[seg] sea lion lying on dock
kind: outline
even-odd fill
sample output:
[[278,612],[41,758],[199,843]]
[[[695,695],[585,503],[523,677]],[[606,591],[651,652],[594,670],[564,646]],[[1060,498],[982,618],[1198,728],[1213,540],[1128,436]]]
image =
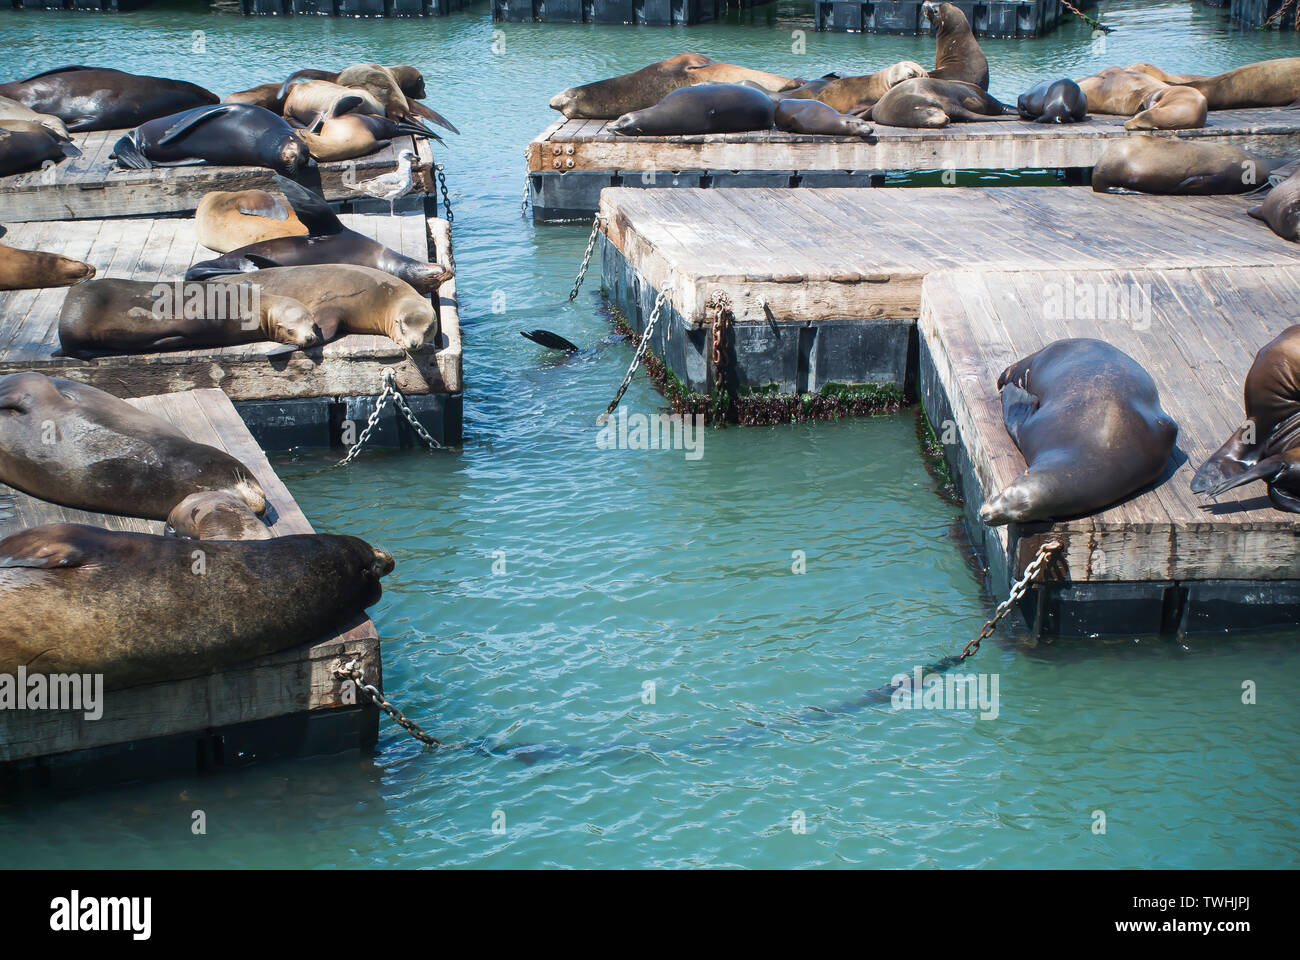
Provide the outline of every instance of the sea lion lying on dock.
[[[16,248],[0,243],[0,291],[66,286],[79,283],[96,275],[95,266],[53,253]],[[0,236],[4,235],[5,229],[0,226]]]
[[1291,241],[1300,241],[1300,169],[1284,181],[1272,187],[1262,204],[1247,209],[1248,215],[1264,222],[1281,238]]
[[936,29],[936,66],[928,72],[930,76],[939,79],[967,82],[987,92],[990,79],[987,59],[974,36],[966,15],[952,3],[924,2],[922,6],[923,14]]
[[1280,107],[1300,104],[1300,56],[1268,60],[1247,65],[1215,75],[1182,80],[1180,84],[1197,90],[1205,96],[1210,110],[1220,110],[1257,107]]
[[781,131],[804,134],[859,137],[875,143],[873,126],[857,117],[842,113],[819,100],[803,99],[784,99],[776,102],[774,117],[774,126]]
[[1142,136],[1113,141],[1107,144],[1092,173],[1092,187],[1095,192],[1106,192],[1114,188],[1156,194],[1207,195],[1246,193],[1257,189],[1281,161],[1255,156],[1229,144],[1199,142],[1174,138]]
[[40,169],[47,161],[57,163],[66,158],[80,156],[81,152],[69,138],[58,134],[45,125],[31,121],[15,119],[0,121],[0,177]]
[[1015,119],[1015,112],[978,87],[968,83],[931,77],[905,81],[890,89],[881,100],[865,114],[874,122],[891,126],[915,128],[937,128],[946,126],[951,120],[968,122]]
[[[257,518],[266,511],[266,494],[245,464],[220,449],[193,441],[167,421],[147,413],[110,394],[85,384],[29,372],[0,376],[0,480],[35,497],[75,509],[166,521],[186,498],[219,495],[243,506],[238,518],[221,526],[221,534],[264,535],[265,526]],[[218,532],[214,528],[194,529],[187,517],[177,516],[176,531],[189,535]]]
[[403,280],[421,293],[431,293],[452,276],[452,270],[439,264],[412,259],[344,226],[326,202],[312,191],[277,175],[276,184],[292,207],[295,218],[307,227],[308,236],[283,236],[265,240],[231,250],[223,257],[197,263],[185,274],[185,280],[200,280],[276,267],[339,263],[354,264],[384,271]]
[[773,99],[814,99],[824,103],[843,114],[857,114],[870,108],[890,89],[905,80],[930,76],[920,64],[910,61],[900,61],[872,74],[846,77],[830,74],[816,80],[806,82],[793,89],[779,92]]
[[1151,92],[1142,100],[1140,112],[1135,113],[1125,124],[1126,130],[1163,130],[1198,129],[1205,126],[1208,108],[1204,96],[1191,88],[1180,86],[1169,86]]
[[66,66],[42,73],[21,81],[0,84],[0,95],[16,100],[35,111],[59,117],[70,131],[108,130],[134,126],[196,107],[218,103],[219,98],[208,90],[186,81],[136,75],[113,69],[78,66]]
[[627,136],[686,135],[725,133],[771,129],[774,121],[775,106],[770,95],[760,89],[743,84],[721,83],[688,86],[674,90],[653,106],[624,114],[608,125],[609,132]]
[[198,161],[206,164],[265,167],[292,176],[311,162],[308,148],[283,119],[261,107],[239,104],[220,104],[193,109],[150,121],[130,131],[116,142],[112,155],[120,167],[138,169]]
[[393,557],[352,536],[300,535],[250,542],[205,542],[197,559],[194,544],[175,538],[119,532],[84,525],[56,524],[27,529],[0,541],[0,672],[15,673],[20,666],[41,673],[102,674],[106,690],[197,676],[324,637],[356,620],[383,595],[380,580],[394,569]]
[[326,119],[350,113],[358,113],[385,116],[385,106],[370,93],[359,88],[345,87],[330,81],[316,80],[288,83],[282,88],[285,94],[282,116],[295,127],[313,131]]
[[1300,513],[1300,325],[1292,325],[1259,351],[1245,379],[1243,394],[1246,421],[1196,472],[1191,483],[1194,492],[1213,497],[1250,482],[1261,481],[1266,484],[1270,501],[1280,510]]
[[46,127],[61,138],[69,139],[69,132],[62,120],[55,116],[36,112],[17,101],[7,97],[0,97],[0,122],[16,120],[21,120],[39,124]]
[[1082,78],[1077,82],[1086,95],[1088,110],[1094,113],[1131,117],[1126,129],[1168,130],[1201,128],[1205,123],[1208,106],[1203,95],[1189,87],[1171,86],[1148,74],[1118,67],[1109,67],[1089,77]]
[[1017,111],[1021,119],[1039,123],[1076,123],[1087,118],[1088,98],[1076,82],[1065,77],[1054,81],[1046,80],[1039,83],[1018,98]]
[[404,135],[416,136],[443,142],[441,138],[426,127],[404,120],[399,122],[383,117],[366,114],[349,113],[323,120],[315,133],[305,129],[296,131],[298,136],[307,146],[313,158],[321,162],[345,160],[369,155],[390,144],[394,138]]
[[301,350],[315,346],[324,340],[309,309],[301,302],[260,290],[247,277],[234,280],[156,282],[110,278],[86,281],[68,293],[59,315],[59,338],[64,355],[85,359],[110,355],[175,351],[219,347],[266,341],[289,344]]
[[394,73],[390,68],[377,64],[356,64],[340,72],[335,82],[342,86],[366,91],[383,105],[385,117],[394,121],[408,124],[424,131],[425,137],[432,134],[421,122],[420,118],[430,119],[454,133],[460,133],[452,124],[436,112],[405,95]]
[[599,119],[612,120],[629,113],[654,106],[675,90],[692,85],[713,84],[741,84],[749,82],[773,93],[793,89],[799,84],[792,79],[729,64],[719,63],[699,54],[684,53],[647,66],[634,72],[568,89],[553,97],[548,105],[568,118]]
[[1094,339],[1065,339],[1054,342],[1009,367],[998,377],[1006,429],[1026,460],[1027,470],[982,506],[979,519],[991,526],[1088,515],[1111,505],[1154,483],[1165,472],[1177,436],[1178,426],[1161,408],[1155,382],[1139,363],[1110,344]]
[[283,197],[257,189],[238,191],[210,191],[200,200],[195,214],[196,236],[202,245],[219,253],[226,253],[231,250],[264,240],[287,236],[306,236],[308,228],[299,220]]

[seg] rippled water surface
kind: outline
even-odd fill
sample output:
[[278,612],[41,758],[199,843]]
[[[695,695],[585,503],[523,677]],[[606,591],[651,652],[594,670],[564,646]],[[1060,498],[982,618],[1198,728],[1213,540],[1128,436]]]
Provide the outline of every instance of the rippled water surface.
[[[893,711],[885,705],[833,716],[812,711],[852,699],[903,671],[961,649],[991,610],[965,554],[957,508],[940,498],[919,454],[913,414],[833,424],[707,432],[698,462],[678,452],[597,450],[593,423],[631,359],[628,345],[612,340],[591,286],[569,307],[564,300],[588,232],[584,226],[534,227],[519,216],[525,144],[556,116],[545,105],[554,91],[688,50],[793,75],[867,71],[901,58],[932,61],[932,39],[807,34],[807,54],[792,53],[792,32],[809,24],[758,15],[757,21],[675,29],[492,24],[486,3],[446,19],[401,22],[245,19],[181,5],[124,16],[0,12],[0,60],[7,79],[75,61],[192,79],[224,94],[302,68],[371,60],[417,64],[427,76],[431,102],[463,130],[442,153],[452,191],[465,349],[466,439],[462,453],[368,452],[348,470],[314,475],[325,454],[278,457],[277,465],[318,530],[358,534],[392,551],[399,564],[373,614],[384,641],[386,687],[398,703],[449,742],[488,747],[426,752],[385,721],[374,755],[295,760],[64,799],[0,805],[0,866],[686,866],[1294,866],[1300,846],[1295,811],[1300,733],[1292,691],[1300,676],[1292,635],[1201,638],[1186,646],[1144,638],[1037,645],[1000,633],[974,663],[999,677],[1000,713]],[[1140,60],[1203,73],[1300,51],[1297,36],[1229,33],[1222,13],[1183,2],[1103,4],[1114,33],[1098,41],[1079,23],[1038,41],[987,41],[995,95],[1011,100],[1032,81]],[[593,349],[574,360],[557,360],[516,335],[542,325]],[[531,766],[490,753],[491,746],[523,742],[568,747]],[[630,411],[656,411],[662,399],[640,378],[624,400]],[[207,811],[208,836],[190,835],[192,810]],[[1258,683],[1258,705],[1241,704],[1243,682]],[[206,54],[192,54],[193,30],[205,31]],[[1106,834],[1093,834],[1094,811],[1105,811]]]

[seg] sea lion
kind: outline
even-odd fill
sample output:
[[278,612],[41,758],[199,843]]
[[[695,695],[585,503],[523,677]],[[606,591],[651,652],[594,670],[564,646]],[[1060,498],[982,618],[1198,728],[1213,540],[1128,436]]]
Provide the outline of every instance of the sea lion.
[[967,82],[987,92],[990,80],[987,59],[975,38],[966,15],[952,3],[925,2],[921,5],[924,15],[936,29],[936,65],[928,74],[934,78]]
[[1190,87],[1180,86],[1169,86],[1151,92],[1141,103],[1142,109],[1124,124],[1127,130],[1161,130],[1198,129],[1205,126],[1208,108],[1204,95]]
[[206,164],[267,167],[280,173],[293,175],[311,162],[308,148],[282,118],[261,107],[239,104],[220,104],[202,107],[150,121],[130,131],[116,142],[113,153],[119,166],[136,169],[199,160]]
[[25,371],[0,377],[0,481],[43,500],[82,510],[163,520],[190,494],[225,492],[235,496],[255,517],[265,513],[267,502],[262,488],[245,464],[217,448],[195,442],[165,420],[145,412],[108,393],[85,384]]
[[1208,75],[1196,74],[1171,74],[1149,63],[1137,62],[1122,69],[1132,72],[1144,73],[1167,84],[1181,84],[1191,81],[1208,79]]
[[355,537],[311,534],[256,541],[205,542],[200,550],[183,539],[112,531],[84,525],[54,524],[24,530],[0,541],[0,672],[102,674],[105,690],[195,676],[318,639],[354,622],[382,596],[380,580],[394,568],[393,557]]
[[196,237],[202,245],[219,253],[226,253],[231,250],[264,240],[287,236],[305,236],[309,231],[281,196],[254,189],[238,191],[209,191],[200,201],[195,213]]
[[431,293],[452,276],[451,270],[439,264],[411,259],[344,226],[323,198],[298,184],[277,176],[276,185],[292,207],[295,217],[307,227],[309,236],[281,236],[237,248],[219,258],[194,264],[185,275],[185,280],[199,280],[273,267],[337,263],[356,264],[387,272],[403,280],[421,293]]
[[779,92],[795,88],[799,84],[792,79],[729,64],[717,63],[700,54],[684,53],[647,66],[637,71],[571,88],[554,96],[548,105],[568,118],[603,119],[612,120],[631,112],[652,107],[673,91],[690,85],[722,83],[738,84],[751,82],[771,92]]
[[846,77],[830,74],[816,80],[807,82],[791,90],[781,92],[776,99],[814,99],[826,104],[843,114],[857,114],[873,106],[890,89],[905,80],[927,77],[928,73],[921,65],[912,61],[900,61],[872,74]]
[[[424,77],[417,68],[407,65],[388,65],[380,68],[385,70],[394,78],[402,92],[407,98],[417,100],[425,98],[427,94]],[[301,79],[317,79],[338,82],[339,73],[312,69],[303,69],[294,72],[287,78],[286,83],[291,83]]]
[[1171,86],[1148,74],[1118,67],[1109,67],[1094,75],[1080,79],[1077,83],[1086,95],[1088,109],[1094,113],[1131,116],[1125,129],[1138,130],[1196,129],[1205,126],[1207,105],[1203,95],[1188,86]]
[[1259,480],[1266,483],[1270,500],[1280,510],[1300,513],[1300,325],[1292,325],[1259,351],[1246,377],[1243,390],[1246,421],[1196,472],[1191,483],[1194,492],[1213,497],[1235,487]]
[[1241,108],[1287,106],[1300,103],[1300,57],[1288,57],[1249,64],[1212,76],[1185,80],[1181,84],[1197,90],[1205,96],[1210,110],[1221,110]]
[[[66,286],[79,283],[94,276],[96,271],[92,265],[53,253],[16,248],[0,243],[0,291]],[[0,227],[0,237],[5,233]]]
[[979,517],[988,526],[1082,516],[1103,509],[1155,482],[1166,469],[1178,432],[1177,424],[1162,410],[1155,382],[1139,363],[1110,344],[1094,339],[1060,339],[1005,369],[998,379],[1006,428],[1027,462],[1027,470],[984,504]]
[[69,138],[59,135],[48,127],[36,122],[15,119],[0,121],[0,177],[39,169],[48,161],[56,163],[68,157],[80,156],[81,152]]
[[288,344],[305,350],[323,341],[309,308],[297,300],[260,290],[248,277],[235,281],[162,282],[118,279],[92,280],[75,287],[64,300],[59,317],[59,337],[63,354],[84,359],[110,355],[197,349],[266,341]]
[[1249,215],[1266,223],[1279,237],[1291,241],[1300,240],[1300,169],[1285,180],[1273,187],[1262,204],[1247,209]]
[[326,119],[350,113],[363,113],[385,117],[385,106],[370,93],[360,88],[345,87],[329,81],[317,80],[308,80],[290,84],[287,80],[283,89],[285,94],[282,116],[296,126],[310,131],[315,129]]
[[1169,137],[1137,136],[1109,142],[1092,171],[1092,187],[1095,192],[1106,192],[1113,188],[1160,194],[1201,195],[1243,193],[1256,190],[1280,162],[1254,155],[1228,144],[1199,142]]
[[871,142],[875,141],[872,126],[862,119],[842,113],[819,100],[801,99],[783,99],[776,103],[774,118],[775,127],[780,130],[794,133],[838,136],[861,137]]
[[1088,103],[1086,95],[1074,80],[1063,78],[1054,81],[1046,80],[1039,83],[1018,98],[1017,109],[1021,119],[1041,123],[1075,123],[1086,119]]
[[219,98],[208,90],[188,82],[155,77],[140,76],[113,69],[68,66],[45,72],[21,81],[0,84],[0,96],[9,97],[40,113],[53,115],[61,119],[70,131],[107,130],[130,127],[193,108],[218,103]]
[[269,527],[252,512],[239,494],[227,490],[219,491],[207,491],[191,494],[174,507],[167,517],[167,525],[177,536],[200,540],[252,540],[271,539],[273,535]]
[[47,114],[42,114],[30,109],[23,104],[7,97],[0,97],[0,122],[15,120],[21,120],[36,123],[46,127],[61,138],[68,139],[69,133],[62,120],[55,116]]
[[398,121],[374,115],[351,113],[322,120],[316,133],[304,129],[296,131],[298,136],[307,146],[312,156],[319,162],[344,160],[369,155],[390,144],[394,138],[404,135],[419,136],[443,143],[442,138],[426,127],[406,120]]
[[431,132],[420,122],[419,117],[431,119],[455,133],[460,133],[453,125],[431,109],[408,99],[402,90],[392,69],[378,64],[356,64],[341,71],[336,81],[339,85],[366,91],[384,106],[384,114],[388,119],[411,125],[423,132],[419,135],[430,136]]
[[680,88],[671,92],[653,106],[624,114],[608,125],[607,131],[627,136],[682,135],[723,133],[769,129],[773,125],[775,106],[770,96],[761,89],[742,84],[704,84]]
[[1013,119],[1015,112],[973,84],[930,77],[904,81],[891,89],[865,115],[877,123],[894,126],[918,128],[936,128],[945,126],[951,121],[964,121],[968,122]]

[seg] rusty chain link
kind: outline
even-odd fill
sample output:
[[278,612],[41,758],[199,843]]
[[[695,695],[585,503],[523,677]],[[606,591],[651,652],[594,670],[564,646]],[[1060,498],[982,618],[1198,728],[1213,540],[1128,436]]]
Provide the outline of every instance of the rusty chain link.
[[966,644],[957,661],[963,661],[979,652],[981,643],[991,636],[997,624],[1009,614],[1013,604],[1024,595],[1047,561],[1051,554],[1060,549],[1062,545],[1059,540],[1050,540],[1041,545],[1035,557],[1026,567],[1022,578],[1014,583],[1007,599],[997,606],[993,617],[985,623],[978,636]]
[[640,365],[649,346],[651,335],[660,315],[664,303],[672,288],[671,284],[666,286],[657,296],[655,302],[631,364],[616,394],[604,413],[598,419],[598,423],[602,423],[616,409],[627,390],[637,369]]
[[364,675],[358,658],[354,657],[349,662],[336,668],[335,675],[339,680],[351,680],[358,689],[366,693],[374,703],[382,709],[400,726],[416,739],[428,745],[442,746],[442,742],[424,731],[421,727],[406,717],[398,708],[385,698],[375,686],[364,681]]
[[436,441],[419,422],[407,404],[396,384],[396,377],[393,367],[387,367],[384,372],[384,387],[369,417],[365,428],[342,460],[332,465],[330,469],[345,466],[355,459],[369,439],[378,423],[382,411],[390,401],[394,403],[421,439],[431,451],[442,448],[440,444]]
[[530,158],[529,150],[526,147],[524,151],[525,163],[525,178],[523,196],[521,203],[521,217],[526,218],[528,205],[530,197],[531,176],[531,172],[528,165]]
[[568,297],[568,302],[572,302],[576,299],[587,272],[599,232],[602,219],[600,214],[596,213],[593,219],[591,232],[577,276]]
[[1104,25],[1094,18],[1084,13],[1068,0],[1061,0],[1062,5],[1067,8],[1070,12],[1082,19],[1089,25],[1098,30],[1105,32],[1111,32],[1111,28]]
[[[1286,2],[1271,16],[1264,21],[1261,28],[1270,26],[1275,23],[1279,22],[1281,17],[1285,15],[1289,8],[1295,5],[1296,0],[1286,0]],[[1295,29],[1300,32],[1300,12],[1298,12],[1295,21]]]

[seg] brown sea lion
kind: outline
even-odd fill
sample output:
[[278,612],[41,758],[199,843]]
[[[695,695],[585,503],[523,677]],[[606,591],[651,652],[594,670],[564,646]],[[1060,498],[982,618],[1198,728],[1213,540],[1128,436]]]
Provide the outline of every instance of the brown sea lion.
[[1132,72],[1144,73],[1157,79],[1167,84],[1179,84],[1191,81],[1208,79],[1208,75],[1196,74],[1171,74],[1149,63],[1137,62],[1122,69]]
[[376,64],[357,64],[342,70],[335,82],[342,86],[366,91],[384,106],[384,116],[391,120],[411,125],[420,131],[419,135],[429,136],[430,132],[420,121],[420,116],[432,119],[454,132],[460,132],[442,117],[428,108],[409,100],[403,92],[394,73],[390,68]]
[[967,82],[987,92],[990,82],[988,61],[974,36],[966,15],[952,3],[924,2],[922,6],[923,13],[936,29],[936,65],[928,74],[934,78]]
[[308,80],[287,85],[282,113],[285,118],[300,127],[313,131],[323,120],[348,113],[364,113],[380,116],[385,116],[385,106],[369,92],[359,88],[346,87],[332,82],[320,80]]
[[254,189],[238,191],[210,191],[200,200],[195,214],[196,236],[202,245],[219,253],[225,253],[242,246],[277,237],[307,235],[308,229],[296,216],[282,196]]
[[40,169],[47,161],[57,163],[68,157],[80,156],[80,151],[71,140],[56,133],[48,127],[36,122],[15,119],[0,121],[0,177]]
[[653,106],[674,90],[697,84],[722,83],[751,83],[771,92],[779,92],[799,86],[792,79],[729,64],[717,63],[699,54],[683,53],[630,73],[568,89],[551,98],[550,106],[569,118],[603,119],[612,120],[625,114]]
[[408,135],[434,139],[441,143],[443,139],[424,126],[367,114],[346,114],[323,120],[316,133],[306,130],[297,131],[298,136],[307,146],[312,156],[320,162],[344,160],[369,155],[388,145],[399,136]]
[[[66,286],[79,283],[94,276],[96,271],[92,265],[53,253],[16,248],[0,243],[0,291]],[[0,227],[0,237],[5,234]]]
[[[382,68],[389,72],[407,98],[417,100],[425,98],[427,94],[424,77],[417,68],[407,65],[389,65]],[[287,78],[286,83],[291,83],[299,79],[317,79],[337,82],[340,73],[311,69],[303,69],[294,72]]]
[[1249,64],[1214,76],[1187,80],[1182,83],[1205,94],[1210,111],[1241,108],[1287,106],[1300,102],[1300,57],[1288,57]]
[[1190,87],[1180,86],[1169,86],[1151,92],[1142,102],[1142,109],[1124,124],[1127,130],[1161,130],[1198,129],[1205,126],[1208,108],[1204,95]]
[[431,293],[452,276],[452,270],[439,264],[410,258],[344,226],[323,198],[298,184],[277,176],[276,185],[286,198],[296,216],[307,228],[309,236],[285,236],[269,239],[234,249],[222,257],[194,264],[185,275],[185,280],[201,280],[273,267],[336,263],[355,264],[385,271],[403,280],[422,293]]
[[1300,241],[1300,169],[1285,180],[1272,188],[1262,204],[1247,209],[1249,215],[1266,223],[1279,237],[1291,241]]
[[6,97],[0,97],[0,122],[15,120],[22,120],[39,124],[46,127],[61,138],[68,139],[69,133],[62,120],[55,116],[36,112],[17,101]]
[[[243,91],[235,92],[223,98],[223,103],[242,103],[260,106],[282,115],[287,91],[283,82],[261,84]],[[305,68],[294,73],[293,77],[305,80],[318,79],[333,81],[338,75],[334,72]]]
[[1300,325],[1292,325],[1259,351],[1246,377],[1243,391],[1246,422],[1196,472],[1190,485],[1194,492],[1213,497],[1235,487],[1256,481],[1266,482],[1269,498],[1278,509],[1300,513]]
[[1244,193],[1257,189],[1268,177],[1279,161],[1257,156],[1229,144],[1200,142],[1170,137],[1137,136],[1109,142],[1091,173],[1093,191],[1104,192],[1116,188],[1147,193],[1197,195]]
[[787,91],[781,91],[779,99],[815,99],[844,114],[857,114],[873,106],[889,89],[905,80],[925,77],[929,75],[920,64],[910,61],[901,61],[872,74],[859,76],[842,77],[831,75],[806,83]]
[[1088,109],[1095,113],[1126,116],[1132,118],[1124,125],[1131,130],[1162,129],[1192,129],[1204,126],[1207,108],[1203,95],[1189,87],[1169,85],[1149,74],[1118,67],[1109,67],[1092,76],[1079,79],[1078,84],[1087,97]]
[[1141,364],[1108,343],[1093,339],[1061,339],[1008,367],[998,378],[1006,429],[1025,459],[1027,470],[983,505],[979,516],[985,524],[998,525],[1083,516],[1108,507],[1155,482],[1166,469],[1178,433],[1177,425],[1161,408],[1155,383]]
[[866,114],[873,122],[893,126],[919,128],[936,128],[945,126],[951,121],[975,122],[1017,118],[1014,111],[972,84],[930,77],[904,81],[891,89]]
[[776,129],[788,132],[805,134],[858,137],[874,141],[873,129],[871,125],[860,118],[839,112],[820,100],[798,99],[783,99],[776,102],[774,121]]
[[271,539],[273,535],[269,527],[253,513],[240,495],[231,491],[205,491],[191,494],[174,507],[167,517],[167,524],[177,536],[201,540],[248,540]]
[[188,82],[155,77],[140,76],[112,69],[69,66],[45,72],[21,81],[0,84],[0,96],[11,98],[38,112],[59,117],[70,131],[106,130],[133,127],[153,119],[170,115],[199,106],[218,103],[219,98],[208,90]]
[[200,546],[178,538],[110,531],[85,525],[57,524],[26,529],[0,541],[0,672],[15,673],[21,666],[34,673],[102,674],[106,690],[202,675],[297,645],[316,641],[354,623],[382,594],[380,579],[394,569],[393,557],[352,536],[299,535],[256,541],[210,541]]
[[38,498],[76,509],[166,521],[176,506],[193,493],[230,493],[258,517],[266,510],[265,492],[246,466],[222,450],[193,441],[168,422],[92,386],[28,372],[0,376],[0,481]]

